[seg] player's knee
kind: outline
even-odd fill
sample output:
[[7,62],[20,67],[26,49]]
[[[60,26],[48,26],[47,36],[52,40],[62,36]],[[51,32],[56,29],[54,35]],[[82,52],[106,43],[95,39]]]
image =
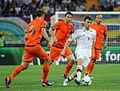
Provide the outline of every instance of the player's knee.
[[26,69],[30,66],[28,65],[26,65],[25,64],[24,69]]
[[29,67],[29,63],[24,63],[23,65],[25,70],[26,69]]
[[44,59],[44,62],[46,62],[50,63],[51,62],[50,59]]
[[93,64],[94,63],[96,62],[96,58],[91,59],[93,60]]
[[75,62],[75,58],[73,57],[69,58],[68,57],[68,61],[70,61],[74,63]]
[[73,63],[76,61],[73,59],[70,61]]
[[54,61],[55,60],[50,60],[49,64],[51,65]]
[[97,58],[93,57],[90,59],[94,62],[97,60],[95,59]]

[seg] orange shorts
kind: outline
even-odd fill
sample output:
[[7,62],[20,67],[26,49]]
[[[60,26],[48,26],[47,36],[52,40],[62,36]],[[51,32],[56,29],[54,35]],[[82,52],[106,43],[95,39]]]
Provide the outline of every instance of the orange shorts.
[[92,56],[96,58],[98,61],[100,57],[100,54],[101,50],[99,49],[97,49],[93,48],[92,51]]
[[38,57],[40,59],[48,59],[49,57],[47,53],[45,51],[40,45],[41,44],[36,44],[35,46],[31,47],[29,47],[25,46],[25,50],[23,56],[23,61],[27,61],[31,62],[34,58],[34,57]]
[[[54,47],[52,46],[50,49],[50,53],[49,57],[50,55],[50,60],[58,61],[58,60],[60,56],[60,54],[63,49],[64,48],[60,48]],[[66,49],[64,56],[65,57],[70,55],[74,55],[73,54],[70,48],[69,47],[67,48]]]

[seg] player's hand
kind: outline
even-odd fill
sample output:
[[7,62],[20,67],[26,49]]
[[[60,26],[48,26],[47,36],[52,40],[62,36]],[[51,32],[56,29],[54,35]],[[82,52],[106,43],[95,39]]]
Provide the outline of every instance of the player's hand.
[[56,37],[54,37],[53,40],[54,43],[58,43],[58,41]]
[[48,42],[47,46],[50,50],[51,45],[51,44],[52,43]]
[[73,40],[71,44],[74,45],[76,45],[76,40]]
[[62,52],[59,54],[62,56],[64,56],[65,52],[63,49]]

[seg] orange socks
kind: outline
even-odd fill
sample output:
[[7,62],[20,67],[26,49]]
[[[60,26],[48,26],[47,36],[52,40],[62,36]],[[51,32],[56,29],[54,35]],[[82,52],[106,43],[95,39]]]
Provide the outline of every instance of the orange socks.
[[42,78],[43,82],[47,82],[48,80],[48,75],[50,66],[49,63],[45,62],[43,66],[43,73]]
[[22,71],[25,69],[23,65],[19,65],[12,73],[9,77],[11,81],[13,80],[15,76],[16,76]]
[[94,63],[95,65],[94,60],[90,60],[90,62],[86,68],[86,73],[91,74],[91,72],[92,72],[94,68]]
[[72,67],[74,63],[74,61],[72,60],[68,62],[66,66],[66,68],[64,72],[64,75],[68,75],[68,74]]

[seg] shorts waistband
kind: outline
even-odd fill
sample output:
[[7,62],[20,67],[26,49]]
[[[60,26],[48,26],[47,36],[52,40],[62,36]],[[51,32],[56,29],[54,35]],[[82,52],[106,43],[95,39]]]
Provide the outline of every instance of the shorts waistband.
[[93,49],[100,50],[102,49],[95,48]]

